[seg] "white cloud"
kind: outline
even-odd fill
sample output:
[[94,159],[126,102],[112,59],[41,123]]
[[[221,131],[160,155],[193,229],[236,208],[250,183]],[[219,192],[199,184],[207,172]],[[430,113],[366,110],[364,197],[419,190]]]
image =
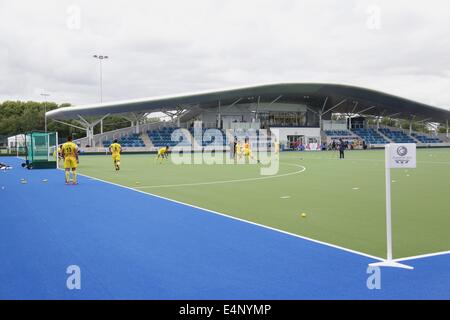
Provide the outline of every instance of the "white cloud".
[[[13,99],[40,99],[39,92],[49,91],[53,100],[79,104],[99,101],[99,77],[98,62],[92,58],[92,54],[101,53],[111,56],[104,64],[104,101],[267,82],[289,81],[346,83],[375,89],[443,107],[450,107],[450,45],[448,17],[450,6],[447,1],[390,1],[272,0],[239,0],[216,1],[212,0],[118,1],[42,1],[0,0],[0,100]],[[379,8],[378,28],[368,28],[368,20],[375,11],[367,8]]]

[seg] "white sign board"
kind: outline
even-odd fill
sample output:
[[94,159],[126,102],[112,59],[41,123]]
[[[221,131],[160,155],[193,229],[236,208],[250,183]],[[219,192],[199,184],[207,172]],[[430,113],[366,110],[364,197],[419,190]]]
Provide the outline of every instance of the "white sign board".
[[416,168],[416,144],[412,143],[392,143],[385,145],[385,161],[386,167],[385,171],[386,179],[386,220],[387,252],[387,259],[381,262],[370,264],[372,266],[383,266],[404,268],[409,269],[413,269],[413,267],[405,265],[393,260],[392,239],[392,230],[391,207],[391,183],[390,168]]
[[385,146],[386,168],[416,168],[416,143],[392,143]]

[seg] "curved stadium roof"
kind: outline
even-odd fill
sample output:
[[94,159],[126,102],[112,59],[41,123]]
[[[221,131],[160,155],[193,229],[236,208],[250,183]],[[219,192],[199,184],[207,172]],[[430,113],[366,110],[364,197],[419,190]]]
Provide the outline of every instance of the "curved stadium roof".
[[234,103],[247,103],[258,98],[261,103],[273,102],[280,103],[292,103],[305,104],[316,111],[320,112],[332,109],[333,113],[339,113],[360,114],[372,116],[385,116],[419,121],[438,122],[442,123],[450,120],[450,111],[378,91],[354,86],[334,84],[306,83],[276,83],[210,91],[120,101],[62,108],[46,112],[47,117],[51,119],[73,119],[78,117],[103,116],[107,114],[125,114],[135,112],[154,112],[168,110],[173,110],[179,107],[186,109],[196,106],[204,108],[216,107],[219,100],[222,106]]

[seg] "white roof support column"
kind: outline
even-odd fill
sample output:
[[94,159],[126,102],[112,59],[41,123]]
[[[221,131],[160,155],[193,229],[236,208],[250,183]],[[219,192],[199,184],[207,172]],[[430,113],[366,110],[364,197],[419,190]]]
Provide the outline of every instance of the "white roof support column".
[[422,120],[416,122],[416,123],[420,123],[424,122],[425,127],[427,124],[426,122],[429,120],[431,120],[431,118],[427,118]]
[[88,145],[92,147],[96,146],[95,145],[94,136],[94,127],[98,124],[102,122],[106,117],[110,115],[109,113],[98,119],[91,122],[88,121],[80,115],[78,115],[79,120],[76,121],[81,124],[84,128],[86,130],[86,134],[88,141]]
[[325,108],[326,105],[328,100],[328,96],[327,96],[323,104],[321,112],[322,114],[324,112]]
[[219,98],[218,103],[218,108],[217,123],[217,128],[221,129],[222,125],[221,127],[221,101]]
[[66,122],[55,119],[53,119],[53,121],[72,127],[82,130],[86,130],[86,136],[88,140],[88,144],[92,146],[94,141],[93,140],[94,132],[93,128],[99,123],[106,117],[109,115],[109,114],[100,119],[95,121],[92,123],[88,122],[87,120],[80,116],[79,115],[80,120],[74,120],[76,121],[81,125],[79,126]]
[[399,125],[399,121],[395,119],[391,118],[401,114],[401,112],[396,112],[398,113],[391,114],[387,116],[386,117],[391,120],[394,120],[395,124],[398,125]]
[[181,125],[181,116],[182,116],[188,112],[189,111],[181,106],[178,106],[176,110],[174,111],[161,111],[165,114],[171,118],[171,122],[174,123],[175,123],[176,120],[176,123],[179,128]]
[[53,121],[69,126],[74,127],[81,130],[85,130],[85,127],[82,127],[69,123],[55,119],[53,119]]
[[358,101],[354,101],[354,106],[351,112],[349,113],[354,114],[355,114],[356,109],[358,106],[359,102]]
[[308,107],[306,108],[309,110],[319,115],[319,124],[321,131],[322,129],[322,116],[338,107],[338,106],[347,101],[347,99],[344,99],[329,109],[325,111],[324,111],[326,104],[328,100],[328,98],[327,96],[322,107],[322,109],[317,112],[312,109]]
[[415,117],[416,116],[412,116],[409,122],[409,135],[413,134],[412,133],[412,127]]
[[270,106],[276,102],[281,98],[284,96],[282,95],[278,95],[280,96],[277,96],[274,100],[269,103],[269,107]]
[[378,130],[380,126],[380,122],[382,118],[386,112],[386,110],[382,110],[384,111],[378,116],[376,116],[377,122],[377,130]]
[[323,129],[322,122],[322,111],[319,111],[319,125],[321,131]]
[[258,96],[256,108],[255,113],[255,123],[258,119],[258,111],[260,103],[260,96]]
[[326,97],[321,110],[320,110],[318,114],[319,114],[319,125],[321,131],[323,129],[322,120],[322,116],[325,109],[326,103],[327,105],[328,97],[329,96]]
[[93,146],[93,130],[94,126],[87,121],[82,117],[79,114],[78,117],[82,120],[76,120],[82,125],[84,124],[86,132],[86,136],[88,140],[88,144],[89,146]]
[[329,109],[323,112],[322,115],[324,115],[329,112],[333,110],[348,100],[346,99],[344,99]]
[[181,117],[188,112],[188,109],[187,109],[182,106],[178,106],[178,107],[174,115],[175,115],[177,122],[177,127],[181,127]]
[[122,115],[122,117],[131,122],[131,127],[134,127],[134,131],[137,135],[140,131],[140,127],[139,125],[141,120],[142,120],[146,117],[148,113],[144,112],[137,113],[133,112],[126,115]]
[[359,104],[358,101],[354,101],[354,106],[351,112],[346,115],[348,115],[347,128],[349,130],[353,129],[352,128],[352,120],[351,122],[352,117],[356,114],[355,112],[358,105]]
[[375,106],[371,106],[367,108],[359,111],[358,110],[357,114],[361,115],[365,112],[374,108],[375,108]]

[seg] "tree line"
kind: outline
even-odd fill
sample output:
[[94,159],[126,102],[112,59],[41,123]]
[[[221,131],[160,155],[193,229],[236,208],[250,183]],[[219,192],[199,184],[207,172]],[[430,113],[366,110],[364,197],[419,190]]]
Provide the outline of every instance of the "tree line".
[[[5,101],[0,104],[0,137],[6,138],[7,137],[32,131],[44,131],[45,127],[45,110],[48,111],[71,106],[70,102],[59,104],[52,102],[20,101]],[[77,138],[85,137],[86,133],[84,130],[62,124],[48,118],[47,125],[47,131],[57,131],[60,137],[65,137],[70,134]],[[130,121],[118,116],[110,116],[103,120],[103,131],[105,132],[130,126]],[[79,126],[79,123],[75,120],[67,120],[66,122]],[[94,128],[95,134],[100,133],[100,124]]]

